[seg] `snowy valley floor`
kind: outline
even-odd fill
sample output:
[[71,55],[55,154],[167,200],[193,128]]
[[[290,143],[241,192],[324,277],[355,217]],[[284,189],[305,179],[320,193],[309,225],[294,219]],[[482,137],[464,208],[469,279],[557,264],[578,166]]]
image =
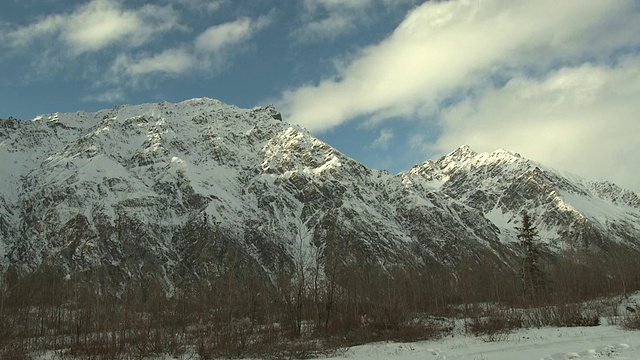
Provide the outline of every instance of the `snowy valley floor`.
[[409,359],[440,360],[462,359],[477,360],[536,360],[540,359],[549,360],[605,358],[640,360],[640,331],[623,330],[618,326],[601,325],[594,327],[548,328],[534,329],[523,329],[510,334],[506,340],[494,342],[485,342],[481,338],[464,335],[452,335],[438,340],[408,343],[396,343],[390,342],[369,344],[353,347],[333,359]]
[[[347,349],[339,355],[324,359],[392,359],[451,360],[455,359],[466,360],[548,360],[583,359],[603,358],[640,360],[640,331],[623,330],[618,326],[601,325],[594,327],[583,327],[522,329],[511,334],[506,340],[494,342],[485,342],[481,338],[465,335],[456,335],[436,340],[405,343],[385,342],[361,345]],[[59,358],[52,354],[46,354],[35,358],[39,360],[53,360]],[[195,355],[181,357],[177,359],[198,359]],[[168,356],[158,358],[158,360],[176,359]]]
[[[628,297],[605,299],[584,304],[584,311],[576,315],[581,316],[595,310],[599,311],[594,319],[599,320],[599,326],[553,327],[539,327],[520,328],[510,331],[506,330],[495,337],[489,337],[485,335],[473,336],[471,318],[435,318],[450,331],[444,336],[431,340],[408,342],[376,342],[336,350],[329,355],[319,355],[318,359],[326,360],[335,359],[389,359],[408,360],[412,359],[431,360],[555,360],[604,358],[640,360],[640,291]],[[129,359],[136,358],[154,360],[195,360],[203,358],[217,358],[214,354],[202,356],[194,342],[177,355],[154,355],[150,353],[140,356],[128,355],[109,357],[77,357],[67,355],[67,351],[47,351],[32,355],[34,360],[61,360],[82,358],[105,359]],[[256,357],[278,358],[277,349],[271,347],[263,354]],[[495,312],[496,316],[506,319],[507,313]],[[281,358],[292,358],[292,354],[281,353]]]

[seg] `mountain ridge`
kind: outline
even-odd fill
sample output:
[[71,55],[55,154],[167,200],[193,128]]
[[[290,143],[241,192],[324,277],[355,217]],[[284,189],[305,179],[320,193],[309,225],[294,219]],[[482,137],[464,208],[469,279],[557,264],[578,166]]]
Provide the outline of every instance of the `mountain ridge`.
[[465,145],[434,161],[428,160],[396,175],[369,168],[310,135],[301,127],[287,124],[273,106],[242,109],[209,98],[197,98],[174,104],[168,102],[118,106],[107,111],[45,114],[29,122],[10,119],[0,121],[0,150],[4,172],[0,178],[0,211],[2,268],[16,267],[28,272],[45,263],[68,273],[102,266],[110,276],[124,277],[152,273],[169,287],[176,283],[201,279],[220,271],[220,263],[234,252],[236,267],[256,266],[268,278],[280,268],[294,261],[296,248],[305,247],[328,257],[330,247],[349,256],[364,256],[377,267],[401,266],[405,262],[454,264],[465,258],[511,264],[519,251],[513,228],[523,209],[534,215],[541,239],[551,254],[570,247],[594,247],[604,252],[612,242],[637,249],[640,241],[640,201],[636,194],[610,183],[567,178],[559,172],[502,149],[489,153],[477,153]]

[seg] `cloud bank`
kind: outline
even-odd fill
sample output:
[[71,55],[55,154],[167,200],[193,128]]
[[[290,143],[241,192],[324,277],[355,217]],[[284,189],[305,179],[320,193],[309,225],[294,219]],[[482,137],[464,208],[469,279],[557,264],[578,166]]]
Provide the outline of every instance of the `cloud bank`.
[[[373,124],[397,118],[414,118],[418,130],[420,121],[436,124],[440,132],[435,142],[423,142],[435,136],[416,134],[406,141],[429,156],[446,153],[466,143],[479,150],[492,150],[503,147],[550,165],[586,176],[612,178],[612,171],[627,186],[640,191],[636,159],[640,154],[640,101],[639,70],[640,28],[640,7],[633,0],[611,1],[606,0],[524,1],[489,0],[473,1],[426,2],[410,12],[390,36],[381,42],[363,49],[349,61],[320,81],[284,91],[279,102],[289,120],[316,132],[322,132],[362,118]],[[604,166],[589,166],[595,162]]]
[[[289,90],[283,94],[282,101],[291,120],[314,130],[330,129],[360,115],[375,115],[383,118],[401,115],[411,115],[425,108],[437,108],[442,101],[461,91],[481,86],[493,75],[509,71],[545,71],[559,63],[571,62],[576,58],[597,58],[629,42],[617,35],[628,30],[629,26],[640,29],[640,19],[636,14],[633,18],[625,11],[631,2],[600,0],[587,1],[569,0],[559,3],[547,0],[532,2],[517,2],[502,0],[493,1],[427,2],[410,13],[390,37],[378,44],[364,49],[354,60],[331,76],[315,84]],[[640,38],[631,41],[637,45]]]
[[462,144],[467,144],[478,151],[491,151],[498,147],[516,150],[526,157],[539,160],[547,165],[593,178],[617,179],[619,185],[640,190],[638,179],[638,157],[640,153],[640,100],[640,56],[632,56],[612,65],[600,65],[586,64],[574,67],[565,67],[551,72],[541,79],[514,77],[502,87],[492,87],[483,91],[477,98],[468,98],[453,106],[444,110],[440,119],[443,133],[436,143],[427,145],[435,152],[447,152]]

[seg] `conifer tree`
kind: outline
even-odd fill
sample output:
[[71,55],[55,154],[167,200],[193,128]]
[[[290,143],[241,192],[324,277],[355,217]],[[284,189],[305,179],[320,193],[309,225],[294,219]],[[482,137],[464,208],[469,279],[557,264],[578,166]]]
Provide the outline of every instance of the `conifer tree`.
[[518,232],[517,236],[524,251],[524,255],[522,269],[522,276],[523,296],[525,301],[537,299],[542,293],[545,283],[544,274],[540,267],[539,260],[540,254],[537,243],[538,232],[535,227],[531,218],[525,210],[522,214],[521,226],[515,228]]

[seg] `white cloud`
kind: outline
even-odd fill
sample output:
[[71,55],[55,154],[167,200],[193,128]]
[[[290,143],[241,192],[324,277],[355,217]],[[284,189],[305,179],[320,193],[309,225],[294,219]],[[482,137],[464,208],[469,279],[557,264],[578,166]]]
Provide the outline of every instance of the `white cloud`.
[[369,7],[373,2],[373,0],[304,0],[304,8],[308,11],[313,11],[319,8],[325,9],[330,11],[337,9],[356,9],[360,10]]
[[[463,144],[468,144],[480,151],[490,151],[502,147],[554,167],[590,177],[611,179],[624,186],[640,191],[640,169],[636,164],[640,154],[640,100],[640,56],[635,56],[640,48],[640,9],[633,0],[610,1],[606,0],[524,1],[488,0],[482,1],[426,2],[414,9],[387,39],[364,49],[318,82],[291,89],[282,94],[279,105],[288,119],[313,131],[332,129],[355,119],[376,124],[389,119],[400,117],[425,120],[414,122],[416,128],[407,140],[409,151],[424,153],[426,157],[448,152]],[[420,134],[419,129],[431,130]]]
[[328,17],[309,22],[294,32],[294,36],[301,41],[311,41],[329,39],[333,40],[338,36],[354,28],[355,26],[355,21],[351,16],[339,13],[337,14],[332,14]]
[[621,185],[640,192],[640,168],[637,164],[640,154],[640,55],[626,59],[619,64],[610,66],[587,64],[575,67],[566,67],[552,72],[540,79],[516,77],[503,86],[484,89],[477,97],[467,99],[443,111],[441,123],[443,133],[437,143],[429,146],[432,151],[445,153],[463,144],[470,145],[475,151],[492,151],[499,147],[519,152],[526,157],[556,168],[572,172],[591,178],[613,179]]
[[129,35],[135,34],[141,27],[140,19],[135,13],[121,11],[115,4],[102,0],[95,0],[85,6],[73,15],[65,19],[65,24],[62,30],[62,37],[75,49],[79,52],[90,51],[94,51],[102,48]]
[[5,46],[16,47],[22,47],[27,45],[36,39],[50,34],[59,31],[59,29],[64,23],[65,19],[61,16],[50,16],[30,25],[17,28],[15,28],[9,24],[5,24],[3,31],[3,42]]
[[63,42],[73,54],[96,51],[117,43],[121,43],[131,46],[138,46],[149,41],[155,34],[173,29],[179,26],[177,16],[170,8],[151,5],[146,5],[136,9],[123,9],[118,1],[108,0],[93,0],[66,14],[50,15],[28,25],[16,29],[5,35],[11,47],[23,47],[37,41],[43,42],[47,39],[56,39]]
[[170,0],[170,2],[180,4],[185,7],[191,10],[198,11],[204,11],[208,13],[212,13],[218,11],[221,7],[230,2],[227,0]]
[[377,148],[386,149],[389,147],[391,140],[393,140],[394,136],[395,136],[393,130],[388,128],[384,128],[386,129],[381,129],[378,137],[373,141],[372,146]]
[[271,20],[269,16],[263,16],[256,19],[252,19],[244,17],[237,20],[210,27],[198,36],[195,41],[195,48],[200,51],[206,53],[215,53],[227,47],[239,44],[248,40],[257,32],[269,24]]
[[398,6],[409,4],[411,5],[416,3],[420,1],[421,0],[382,0],[382,2],[385,7],[389,7]]
[[302,25],[293,31],[292,36],[299,41],[306,42],[322,40],[328,39],[332,40],[341,35],[356,28],[357,24],[366,17],[366,10],[375,4],[375,0],[306,0],[303,2],[302,19]]
[[84,96],[82,100],[86,102],[95,102],[114,103],[124,101],[125,97],[125,93],[120,89],[111,89],[101,93]]
[[268,16],[263,16],[256,19],[243,18],[210,27],[195,38],[192,43],[179,48],[170,48],[154,54],[147,53],[135,56],[124,53],[120,53],[113,62],[109,75],[111,83],[115,82],[120,83],[124,81],[130,84],[138,84],[143,76],[161,74],[173,76],[182,75],[198,70],[208,73],[217,72],[238,51],[238,47],[247,42],[259,31],[269,24],[272,19]]
[[421,0],[303,0],[299,20],[301,24],[291,32],[291,36],[297,41],[303,43],[317,42],[327,40],[333,41],[346,34],[352,33],[357,34],[364,28],[369,28],[374,21],[388,21],[390,10],[401,9],[414,4]]
[[604,58],[623,45],[639,45],[640,39],[622,33],[637,34],[640,30],[640,15],[630,10],[633,4],[631,0],[622,1],[594,0],[586,2],[579,0],[553,1],[549,0],[518,2],[503,0],[488,1],[427,2],[412,11],[390,37],[378,44],[362,50],[361,54],[343,68],[318,83],[286,91],[280,102],[289,119],[312,130],[323,130],[335,127],[351,119],[365,115],[381,119],[398,116],[406,116],[435,111],[441,102],[482,85],[495,73],[529,71],[546,71],[560,63],[571,62],[583,57]]
[[197,61],[193,54],[182,48],[165,50],[157,54],[143,57],[134,60],[124,54],[120,54],[116,59],[111,70],[116,73],[125,73],[129,75],[136,76],[144,75],[152,73],[160,73],[178,75],[187,72],[196,65]]

